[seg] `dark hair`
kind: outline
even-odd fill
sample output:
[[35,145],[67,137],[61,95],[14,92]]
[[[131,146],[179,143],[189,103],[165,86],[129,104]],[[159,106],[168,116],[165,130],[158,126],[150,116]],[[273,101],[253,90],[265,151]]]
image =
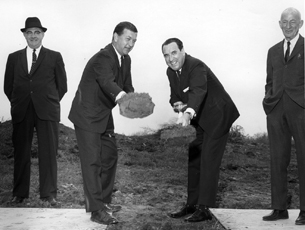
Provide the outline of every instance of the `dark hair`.
[[173,42],[175,42],[177,45],[180,51],[181,50],[183,49],[183,45],[182,41],[177,38],[170,38],[168,39],[163,43],[161,48],[163,53],[163,48],[164,46],[169,44]]
[[137,33],[138,32],[136,27],[131,23],[126,21],[122,22],[120,22],[115,28],[113,32],[113,34],[116,33],[120,36],[123,33],[124,29],[127,29],[135,33]]

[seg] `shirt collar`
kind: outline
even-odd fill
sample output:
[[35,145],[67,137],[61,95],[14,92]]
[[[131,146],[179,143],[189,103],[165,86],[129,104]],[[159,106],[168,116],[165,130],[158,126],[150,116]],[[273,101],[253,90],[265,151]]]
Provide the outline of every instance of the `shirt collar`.
[[[42,46],[40,46],[34,50],[37,50],[35,52],[37,56],[37,58],[39,54]],[[28,46],[27,47],[27,52],[31,53],[32,55],[33,49]]]
[[117,55],[119,62],[119,63],[121,67],[121,56],[113,45],[112,45]]
[[[290,47],[294,47],[298,40],[300,35],[299,36],[299,32],[291,41],[290,39]],[[288,41],[285,37],[285,43],[286,45]]]

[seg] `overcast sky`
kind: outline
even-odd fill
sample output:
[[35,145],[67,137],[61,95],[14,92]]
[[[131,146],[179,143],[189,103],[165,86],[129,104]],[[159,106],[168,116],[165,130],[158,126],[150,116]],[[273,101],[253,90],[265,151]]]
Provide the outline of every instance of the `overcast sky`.
[[[129,135],[141,131],[145,128],[156,129],[176,117],[169,103],[169,85],[166,73],[166,65],[161,50],[161,44],[170,37],[178,37],[184,42],[185,52],[200,59],[210,67],[229,93],[240,111],[241,117],[233,124],[242,126],[246,134],[252,135],[266,132],[266,119],[262,106],[266,76],[266,64],[267,52],[269,48],[283,39],[283,35],[278,22],[284,9],[291,7],[297,8],[304,19],[304,0],[298,0],[167,0],[29,0],[11,0],[1,1],[0,6],[1,12],[0,17],[2,28],[0,62],[0,72],[1,76],[0,87],[0,120],[6,120],[11,119],[9,102],[3,91],[3,78],[8,54],[26,47],[26,42],[19,28],[24,28],[26,18],[36,16],[41,20],[42,25],[48,29],[43,40],[43,46],[61,52],[64,60],[68,79],[68,92],[64,97],[61,103],[61,123],[70,127],[74,127],[67,117],[84,68],[88,60],[97,52],[111,42],[112,33],[115,26],[122,21],[129,21],[136,25],[138,32],[138,40],[134,48],[130,53],[132,61],[132,75],[135,92],[148,92],[156,106],[152,115],[143,119],[130,119],[120,116],[118,106],[113,111],[115,122],[115,132]],[[300,32],[304,37],[304,26]]]

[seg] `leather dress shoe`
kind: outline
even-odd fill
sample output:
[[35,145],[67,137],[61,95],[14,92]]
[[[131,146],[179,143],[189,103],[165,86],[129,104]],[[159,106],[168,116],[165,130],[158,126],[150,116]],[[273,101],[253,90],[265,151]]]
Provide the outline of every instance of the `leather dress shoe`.
[[23,197],[15,196],[11,199],[10,204],[19,204],[23,202],[24,198]]
[[186,222],[197,222],[209,220],[212,220],[212,215],[210,211],[207,207],[199,207],[192,215],[185,219]]
[[178,212],[167,214],[172,218],[179,218],[185,216],[189,214],[193,214],[196,210],[196,207],[193,205],[189,205],[188,204],[184,205]]
[[301,210],[299,215],[295,222],[296,225],[305,225],[305,211],[303,211]]
[[123,208],[121,206],[117,205],[105,204],[106,211],[109,212],[117,212],[121,210]]
[[281,219],[287,219],[289,218],[288,211],[286,210],[275,210],[277,209],[273,210],[270,214],[263,217],[263,220],[266,221],[275,221]]
[[56,206],[60,206],[62,204],[55,199],[56,198],[51,197],[47,197],[45,198],[41,198],[42,201],[45,202],[49,203],[52,207]]
[[96,222],[100,224],[108,225],[113,224],[117,224],[118,222],[119,221],[105,210],[99,210],[97,211],[93,211],[91,214],[91,221]]

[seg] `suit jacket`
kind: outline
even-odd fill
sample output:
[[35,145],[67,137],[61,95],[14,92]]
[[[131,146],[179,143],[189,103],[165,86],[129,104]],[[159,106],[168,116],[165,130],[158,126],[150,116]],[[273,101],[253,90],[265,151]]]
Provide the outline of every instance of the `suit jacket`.
[[290,98],[303,108],[305,108],[304,79],[304,37],[300,36],[286,64],[284,58],[284,52],[283,48],[284,40],[269,49],[268,53],[267,62],[267,78],[265,88],[265,97],[263,101],[263,106],[266,114],[269,114],[279,101],[282,96],[284,91],[288,94]]
[[41,47],[39,55],[33,70],[31,74],[29,74],[27,64],[26,49],[19,50],[9,55],[7,61],[4,82],[4,91],[11,104],[11,114],[13,123],[17,123],[23,120],[29,104],[32,100],[37,115],[41,120],[60,121],[60,101],[67,91],[67,81],[66,74],[62,57],[60,53]]
[[170,100],[171,105],[178,101],[181,101],[189,107],[195,110],[196,116],[192,121],[192,123],[196,123],[213,138],[218,138],[229,132],[231,126],[235,120],[239,117],[239,113],[234,103],[217,78],[206,64],[199,60],[186,54],[180,77],[178,79],[176,72],[169,68],[167,69],[167,73],[170,84],[171,91]]
[[132,85],[131,72],[130,70],[131,66],[131,60],[128,54],[126,55],[122,64],[123,68],[120,68],[118,57],[111,43],[109,45],[102,49],[89,60],[83,72],[81,80],[70,110],[69,119],[77,126],[85,130],[93,132],[101,133],[105,132],[108,121],[112,110],[116,104],[115,100],[117,95],[123,90],[127,93],[135,91]]

